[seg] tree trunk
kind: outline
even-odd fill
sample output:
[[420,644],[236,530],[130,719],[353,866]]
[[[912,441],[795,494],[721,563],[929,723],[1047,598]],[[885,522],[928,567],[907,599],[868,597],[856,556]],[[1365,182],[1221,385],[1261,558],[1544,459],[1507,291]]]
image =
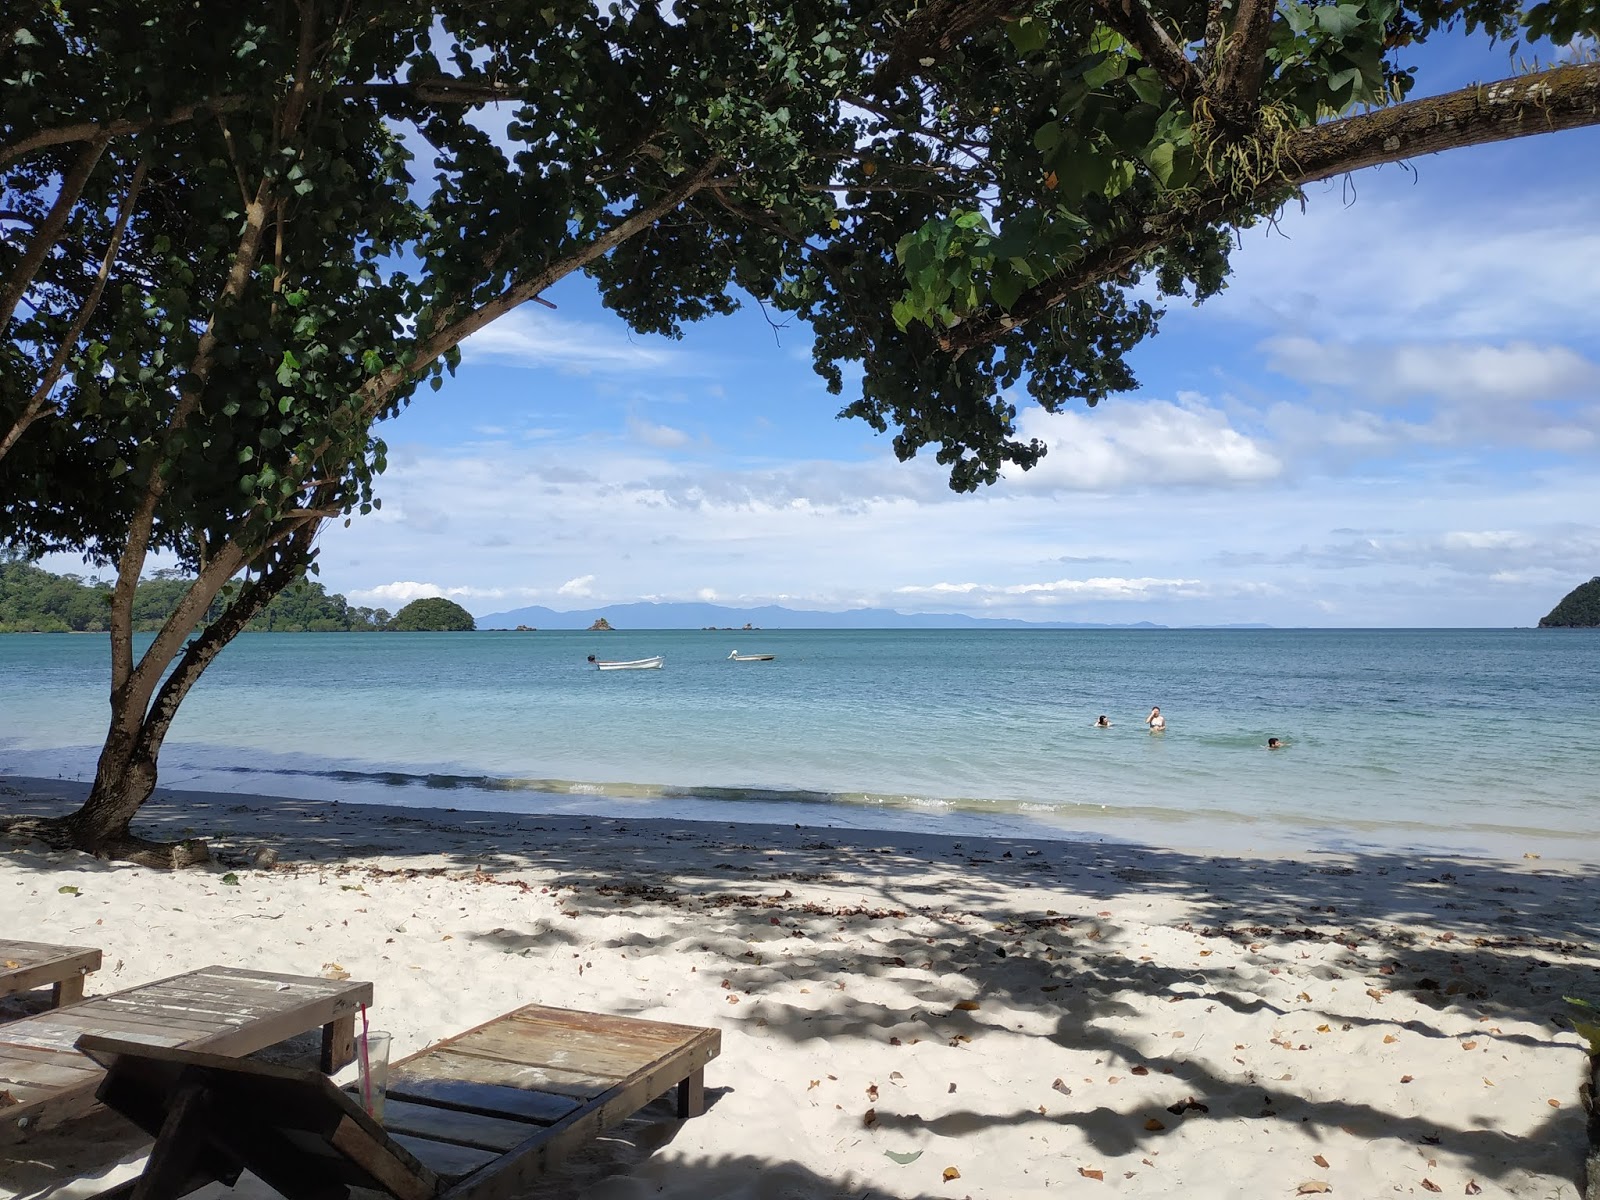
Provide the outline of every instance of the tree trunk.
[[159,750],[184,697],[219,653],[276,595],[305,572],[321,519],[302,519],[262,556],[266,561],[259,575],[246,583],[221,615],[190,641],[146,708],[139,708],[139,693],[129,686],[112,689],[112,717],[90,794],[78,811],[53,821],[23,823],[18,828],[57,846],[81,850],[101,858],[123,860],[168,870],[208,861],[210,852],[202,839],[156,842],[131,833],[131,822],[157,787]]
[[207,861],[209,853],[205,842],[195,839],[166,843],[151,841],[130,833],[131,820],[153,793],[157,780],[156,755],[142,751],[150,718],[140,721],[132,733],[127,727],[128,714],[118,711],[114,700],[112,724],[100,757],[93,789],[81,809],[57,822],[54,836],[47,830],[39,831],[48,841],[85,851],[101,858],[124,860],[168,870]]

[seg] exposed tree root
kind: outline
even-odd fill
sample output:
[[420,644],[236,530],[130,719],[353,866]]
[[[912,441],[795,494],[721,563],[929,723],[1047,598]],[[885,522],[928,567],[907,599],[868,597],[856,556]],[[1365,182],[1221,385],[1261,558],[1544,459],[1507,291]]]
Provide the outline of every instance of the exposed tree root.
[[71,817],[58,818],[20,818],[0,825],[9,835],[33,838],[55,849],[82,851],[102,860],[127,862],[162,870],[173,870],[211,862],[208,844],[202,839],[186,839],[174,842],[164,842],[138,837],[125,830],[118,834],[96,837],[84,835]]

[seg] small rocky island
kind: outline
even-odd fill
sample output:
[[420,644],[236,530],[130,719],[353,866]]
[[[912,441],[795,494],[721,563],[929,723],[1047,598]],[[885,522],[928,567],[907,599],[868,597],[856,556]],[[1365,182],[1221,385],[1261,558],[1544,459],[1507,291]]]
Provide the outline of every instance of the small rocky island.
[[613,628],[605,617],[599,617],[588,628],[589,632],[602,631],[613,631]]
[[1568,593],[1539,623],[1539,628],[1600,628],[1600,576],[1596,576]]

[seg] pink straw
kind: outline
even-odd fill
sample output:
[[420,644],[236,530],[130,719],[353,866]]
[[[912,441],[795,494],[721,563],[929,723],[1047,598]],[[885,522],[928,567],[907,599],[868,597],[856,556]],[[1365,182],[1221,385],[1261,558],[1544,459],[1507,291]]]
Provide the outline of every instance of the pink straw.
[[360,1055],[361,1081],[364,1107],[368,1114],[372,1113],[370,1060],[368,1050],[368,1022],[366,1004],[359,1005],[362,1028],[360,1043]]

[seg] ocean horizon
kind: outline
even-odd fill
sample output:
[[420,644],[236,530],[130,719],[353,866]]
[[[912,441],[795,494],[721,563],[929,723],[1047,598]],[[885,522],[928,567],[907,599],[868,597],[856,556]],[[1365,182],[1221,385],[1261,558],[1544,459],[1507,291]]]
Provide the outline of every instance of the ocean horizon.
[[[1070,838],[1140,839],[1224,849],[1398,847],[1490,854],[1542,852],[1580,858],[1600,846],[1600,717],[1591,701],[1600,683],[1600,639],[1560,630],[1092,629],[648,631],[446,634],[241,634],[186,699],[161,755],[161,788],[525,813],[564,812]],[[0,775],[91,779],[108,709],[106,636],[0,634]],[[620,659],[665,655],[661,671],[595,672],[588,654]],[[1142,724],[1152,704],[1161,706],[1169,728],[1154,736]],[[773,662],[727,662],[729,650],[776,654]]]

